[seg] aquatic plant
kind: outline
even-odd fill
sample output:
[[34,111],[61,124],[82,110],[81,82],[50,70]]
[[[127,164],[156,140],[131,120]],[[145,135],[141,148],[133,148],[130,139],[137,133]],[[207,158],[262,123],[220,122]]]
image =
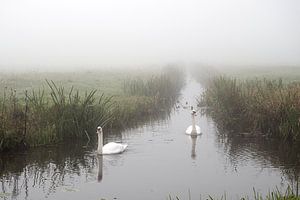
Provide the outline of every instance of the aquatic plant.
[[254,133],[261,132],[268,135],[279,136],[285,140],[296,141],[300,141],[300,83],[283,84],[282,79],[276,80],[259,79],[243,81],[238,81],[237,79],[220,76],[212,80],[199,101],[199,105],[204,105],[209,107],[209,112],[214,118],[220,124],[230,130],[246,131]]
[[149,78],[143,79],[139,77],[124,80],[123,87],[124,92],[126,96],[122,98],[122,102],[118,105],[118,117],[123,120],[116,120],[122,124],[130,123],[130,121],[135,121],[139,119],[143,119],[160,114],[169,113],[178,96],[180,91],[184,84],[184,72],[180,69],[176,67],[170,66],[163,70],[163,71],[160,75],[152,76]]
[[6,92],[1,100],[2,105],[1,109],[0,150],[29,145],[34,146],[62,141],[67,138],[89,137],[87,134],[93,130],[98,124],[102,124],[103,127],[112,120],[113,113],[111,110],[114,104],[111,97],[107,97],[102,94],[99,98],[95,98],[96,89],[81,95],[80,95],[79,91],[74,92],[73,88],[66,93],[64,88],[62,86],[58,87],[53,81],[46,81],[51,89],[50,98],[45,96],[45,91],[41,90],[37,91],[33,90],[29,93],[25,91],[25,98],[21,99],[16,96],[16,92],[12,91],[10,95],[6,98]]
[[165,69],[161,75],[153,76],[145,80],[141,78],[132,79],[128,79],[124,81],[124,85],[123,87],[125,94],[133,95],[157,97],[160,98],[169,98],[178,95],[179,90],[177,89],[182,87],[184,83],[184,78],[183,71],[178,68],[177,68],[170,67]]
[[[177,69],[169,68],[160,75],[154,76],[141,82],[131,82],[128,86],[124,88],[125,95],[112,96],[99,92],[95,89],[88,91],[80,91],[73,87],[67,88],[58,84],[51,80],[46,80],[46,87],[35,89],[27,90],[21,95],[17,95],[17,90],[9,90],[4,88],[2,98],[0,95],[0,151],[6,150],[18,147],[36,146],[60,142],[76,138],[85,138],[89,140],[97,134],[89,134],[95,132],[95,128],[100,125],[106,129],[119,128],[127,128],[138,122],[147,120],[151,117],[164,112],[169,113],[176,98],[184,82],[183,75]],[[131,93],[126,90],[129,88],[144,88],[141,92],[137,92],[130,89]]]

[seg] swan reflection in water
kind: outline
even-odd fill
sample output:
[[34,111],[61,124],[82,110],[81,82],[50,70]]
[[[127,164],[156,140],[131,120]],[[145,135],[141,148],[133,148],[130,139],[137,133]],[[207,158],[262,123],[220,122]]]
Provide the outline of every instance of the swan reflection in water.
[[98,154],[97,157],[98,164],[98,168],[97,181],[100,182],[102,181],[103,175],[103,156]]
[[201,136],[196,135],[192,135],[190,136],[192,144],[191,154],[191,158],[195,160],[196,158],[196,148],[197,138]]

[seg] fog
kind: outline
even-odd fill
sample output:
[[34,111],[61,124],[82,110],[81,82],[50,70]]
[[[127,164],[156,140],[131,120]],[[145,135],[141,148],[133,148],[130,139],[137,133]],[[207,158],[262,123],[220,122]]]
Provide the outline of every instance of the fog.
[[0,69],[43,69],[50,68],[59,69],[88,67],[133,66],[141,66],[158,65],[171,62],[182,62],[189,63],[198,62],[220,66],[233,65],[237,66],[252,65],[300,65],[300,0],[294,0],[42,0],[0,0]]

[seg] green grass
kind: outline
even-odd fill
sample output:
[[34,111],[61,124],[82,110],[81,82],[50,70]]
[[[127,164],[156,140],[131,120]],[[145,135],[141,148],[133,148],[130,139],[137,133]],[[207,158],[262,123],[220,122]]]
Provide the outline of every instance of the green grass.
[[281,79],[285,84],[294,82],[298,82],[300,79],[300,67],[286,66],[275,66],[271,67],[271,66],[267,67],[263,66],[250,66],[228,67],[224,67],[200,65],[196,65],[191,68],[194,78],[196,78],[202,85],[207,86],[212,79],[219,76],[225,76],[231,78],[237,79],[239,81],[253,80],[257,79],[262,80],[262,79],[273,80],[277,80]]
[[154,75],[162,73],[161,70],[157,69],[150,70],[146,69],[145,70],[139,69],[112,69],[110,70],[86,70],[70,72],[41,72],[7,73],[0,73],[0,92],[3,94],[4,87],[16,89],[18,95],[24,95],[24,90],[33,90],[43,89],[47,91],[45,92],[50,92],[49,88],[45,80],[50,80],[54,81],[58,85],[63,85],[67,89],[73,87],[81,91],[86,91],[95,90],[99,91],[99,95],[104,92],[107,95],[123,95],[123,84],[125,79],[139,77],[143,79],[147,79]]
[[[277,189],[270,192],[266,195],[265,196],[255,191],[255,189],[253,189],[254,195],[253,193],[253,197],[248,197],[248,196],[237,198],[234,199],[247,200],[300,200],[300,196],[297,195],[291,188],[292,187],[287,187],[286,191],[284,192],[280,192],[277,187]],[[227,198],[226,194],[225,194],[220,197],[216,197],[209,195],[207,197],[203,198],[205,200],[225,200],[227,199],[232,200],[229,198]],[[179,196],[173,196],[169,195],[167,199],[168,200],[182,200],[184,199],[177,197]],[[183,198],[187,200],[192,200],[190,193],[189,194],[188,198]],[[199,198],[202,199],[201,197]]]

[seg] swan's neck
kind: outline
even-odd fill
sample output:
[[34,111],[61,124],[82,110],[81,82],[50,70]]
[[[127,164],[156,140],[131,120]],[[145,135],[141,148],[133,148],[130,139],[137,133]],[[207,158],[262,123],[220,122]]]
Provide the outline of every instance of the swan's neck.
[[195,120],[195,116],[196,115],[192,114],[192,133],[196,133],[196,127]]
[[98,132],[98,145],[97,152],[98,154],[102,154],[103,140],[103,133],[102,132]]

